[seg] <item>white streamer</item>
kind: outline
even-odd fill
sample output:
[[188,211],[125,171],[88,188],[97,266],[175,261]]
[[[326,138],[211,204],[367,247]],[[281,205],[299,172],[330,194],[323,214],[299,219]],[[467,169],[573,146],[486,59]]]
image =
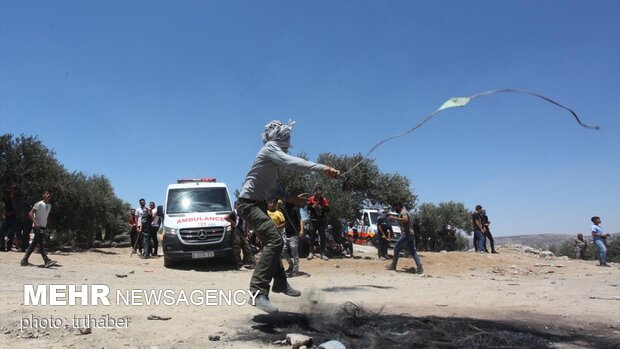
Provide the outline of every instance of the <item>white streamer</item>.
[[[436,115],[441,112],[449,108],[462,107],[466,106],[469,102],[475,99],[497,93],[520,93],[535,96],[566,110],[570,112],[581,126],[586,128],[598,130],[600,126],[592,126],[582,123],[576,113],[571,109],[549,98],[539,94],[525,90],[507,88],[503,89],[496,89],[483,92],[467,97],[454,97],[449,99],[445,102],[437,109],[415,126],[403,132],[380,141],[375,145],[366,153],[365,158],[366,158],[376,149],[380,146],[389,141],[406,135],[414,131],[423,125]],[[363,159],[357,163],[347,171],[341,174],[341,177],[344,177],[359,165],[367,159]]]

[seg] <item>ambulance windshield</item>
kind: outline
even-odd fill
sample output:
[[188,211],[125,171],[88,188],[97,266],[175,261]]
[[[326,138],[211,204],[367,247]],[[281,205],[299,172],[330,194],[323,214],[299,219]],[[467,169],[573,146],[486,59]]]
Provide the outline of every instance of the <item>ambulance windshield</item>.
[[172,214],[203,212],[216,212],[231,211],[231,209],[226,188],[219,188],[187,188],[173,189],[169,190],[166,208],[166,214]]

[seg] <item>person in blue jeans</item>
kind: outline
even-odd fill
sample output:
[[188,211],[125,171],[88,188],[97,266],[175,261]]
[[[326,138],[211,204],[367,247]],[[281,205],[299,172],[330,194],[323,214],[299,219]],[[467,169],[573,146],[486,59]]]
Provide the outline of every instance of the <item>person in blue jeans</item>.
[[381,260],[386,260],[388,251],[389,239],[393,234],[392,226],[388,222],[388,218],[386,210],[381,210],[378,215],[376,224],[377,228],[377,234],[375,237],[376,246],[378,251],[378,258]]
[[424,272],[423,266],[416,250],[414,235],[413,230],[411,227],[411,220],[409,216],[409,212],[403,207],[402,203],[393,203],[392,208],[399,216],[390,215],[387,219],[391,221],[394,220],[398,221],[401,227],[401,235],[394,247],[394,255],[391,264],[385,268],[389,270],[396,270],[399,257],[400,248],[406,247],[416,264],[416,273],[423,274]]
[[139,201],[140,207],[136,209],[135,213],[137,220],[138,227],[137,228],[143,247],[143,253],[140,258],[151,258],[151,252],[150,232],[151,218],[151,213],[150,209],[146,206],[146,202],[144,198],[141,198]]
[[472,224],[474,232],[474,247],[477,253],[485,253],[485,234],[484,236],[486,230],[483,224],[482,219],[482,209],[483,209],[481,205],[477,205],[475,208],[475,212],[472,215]]
[[599,258],[599,266],[604,267],[610,267],[606,262],[607,254],[606,239],[611,235],[608,233],[604,233],[603,229],[600,227],[601,221],[600,217],[596,216],[590,218],[593,224],[591,230],[592,232],[593,242],[596,246],[598,250]]

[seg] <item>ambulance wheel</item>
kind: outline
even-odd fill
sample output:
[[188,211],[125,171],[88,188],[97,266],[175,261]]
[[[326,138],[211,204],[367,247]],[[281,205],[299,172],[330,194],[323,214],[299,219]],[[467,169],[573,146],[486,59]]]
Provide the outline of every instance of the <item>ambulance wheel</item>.
[[170,268],[174,265],[174,261],[170,260],[172,259],[166,258],[164,255],[164,267],[169,268]]

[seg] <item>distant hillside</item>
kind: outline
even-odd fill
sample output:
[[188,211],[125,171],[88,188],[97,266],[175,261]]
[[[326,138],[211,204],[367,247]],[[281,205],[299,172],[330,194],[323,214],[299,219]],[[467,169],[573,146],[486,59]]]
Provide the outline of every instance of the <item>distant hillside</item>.
[[532,247],[542,249],[548,249],[552,245],[558,245],[567,240],[571,240],[575,238],[575,235],[563,234],[539,234],[535,235],[521,235],[501,237],[494,237],[495,243],[496,245],[509,244],[518,244]]
[[[496,245],[509,244],[518,244],[532,247],[540,249],[548,249],[552,245],[558,245],[567,240],[573,240],[577,235],[565,234],[538,234],[536,235],[522,235],[499,237],[494,237],[495,243]],[[583,237],[585,237],[587,241],[591,241],[591,236],[588,235]],[[612,237],[617,235],[619,234],[612,234]]]

